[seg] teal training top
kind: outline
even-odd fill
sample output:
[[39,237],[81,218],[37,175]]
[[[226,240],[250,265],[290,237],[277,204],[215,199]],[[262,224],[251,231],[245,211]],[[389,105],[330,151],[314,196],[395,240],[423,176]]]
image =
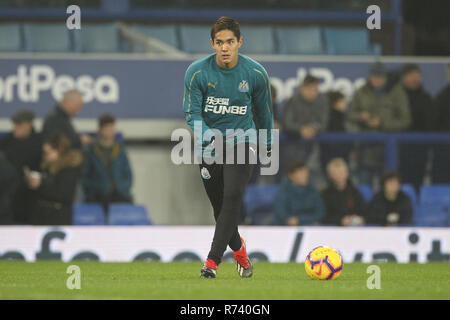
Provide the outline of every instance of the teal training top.
[[[202,143],[202,151],[209,141],[202,141],[194,130],[194,121],[202,121],[202,134],[209,129],[217,129],[226,137],[226,129],[241,129],[245,131],[252,128],[256,129],[253,117],[253,110],[256,117],[259,129],[267,129],[267,146],[271,147],[271,129],[273,129],[273,114],[269,79],[266,71],[260,63],[239,53],[237,65],[229,69],[221,68],[216,61],[216,53],[194,61],[188,68],[185,75],[183,105],[186,121],[194,132],[196,143]],[[248,142],[256,143],[252,137],[237,134],[237,140],[233,136],[234,143],[243,142],[243,138]]]

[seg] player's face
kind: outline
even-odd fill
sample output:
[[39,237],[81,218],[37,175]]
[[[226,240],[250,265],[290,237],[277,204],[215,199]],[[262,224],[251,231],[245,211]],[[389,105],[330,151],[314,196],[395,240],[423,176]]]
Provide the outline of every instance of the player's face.
[[238,40],[234,33],[234,32],[230,30],[221,30],[215,34],[215,39],[210,41],[213,48],[216,52],[217,61],[220,66],[226,68],[233,67],[237,63],[238,57],[238,51],[242,44],[242,37]]

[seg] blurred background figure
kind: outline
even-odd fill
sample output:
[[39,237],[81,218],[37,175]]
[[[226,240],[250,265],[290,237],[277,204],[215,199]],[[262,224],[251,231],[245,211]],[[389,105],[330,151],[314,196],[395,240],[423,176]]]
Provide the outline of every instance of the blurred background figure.
[[318,224],[325,215],[325,208],[319,193],[315,189],[309,182],[309,170],[305,162],[299,160],[291,163],[288,168],[288,176],[282,182],[276,196],[274,204],[275,218],[275,224],[280,225],[286,225],[293,226],[302,225],[302,226]]
[[9,161],[8,161],[3,152],[0,152],[0,225],[8,225],[17,224],[14,218],[14,215],[12,205],[13,198],[19,183],[19,178],[16,170]]
[[[410,132],[429,132],[433,130],[433,122],[435,118],[435,112],[433,106],[433,101],[431,96],[423,87],[421,70],[417,64],[405,64],[402,70],[401,77],[401,83],[408,98],[408,103],[411,116],[411,121],[410,125],[406,130]],[[418,192],[420,187],[424,182],[426,168],[429,152],[429,146],[423,143],[419,144],[408,142],[399,145],[399,161],[402,165],[399,168],[399,174],[403,182],[414,185]]]
[[364,224],[364,218],[367,214],[367,205],[362,195],[353,184],[354,183],[350,180],[348,167],[344,159],[340,158],[335,158],[330,161],[327,166],[327,170],[329,181],[328,187],[322,191],[322,196],[326,209],[326,215],[322,222],[322,223],[327,225],[350,226],[360,226]]
[[[348,101],[344,94],[338,91],[328,91],[329,111],[329,118],[326,131],[329,132],[337,132],[342,133],[347,131]],[[320,157],[322,170],[325,170],[327,165],[331,159],[338,158],[342,158],[348,162],[353,147],[353,143],[321,143],[320,153]]]
[[88,145],[91,141],[90,136],[85,134],[78,134],[75,129],[71,121],[71,118],[78,114],[81,110],[83,106],[83,101],[81,93],[77,90],[73,89],[65,92],[62,101],[54,107],[52,111],[46,116],[43,126],[42,133],[45,139],[58,132],[63,133],[69,141],[70,145],[70,148],[77,149],[81,149],[83,145]]
[[13,166],[18,183],[15,188],[11,187],[11,193],[12,199],[11,204],[14,215],[14,224],[28,224],[29,222],[31,208],[30,206],[33,202],[33,195],[27,187],[24,178],[24,169],[38,170],[40,166],[42,150],[42,136],[36,132],[33,125],[34,114],[31,110],[23,109],[16,112],[11,118],[13,125],[12,132],[9,133],[0,140],[0,149],[3,153],[6,160]]
[[[450,183],[450,172],[449,168],[450,158],[450,143],[442,143],[433,146],[432,181],[434,184]],[[437,112],[435,125],[434,126],[436,131],[450,133],[450,64],[448,64],[446,74],[447,84],[437,95],[435,103],[436,112]]]
[[[286,169],[289,161],[297,159],[310,163],[310,157],[317,158],[319,151],[317,147],[314,151],[314,144],[313,139],[321,132],[327,130],[329,109],[327,96],[319,91],[319,79],[309,74],[307,74],[298,89],[285,104],[281,121],[281,125],[284,133],[290,137],[290,140],[284,142],[280,152],[280,172],[282,175],[286,174]],[[311,178],[314,184],[320,179],[320,166],[312,165],[311,170]]]
[[382,189],[373,198],[369,205],[369,210],[367,218],[367,223],[376,225],[385,226],[411,225],[413,220],[413,209],[411,200],[401,189],[401,183],[399,175],[394,172],[387,172],[382,176],[381,181]]
[[101,203],[107,213],[110,205],[108,204],[116,202],[127,203],[132,203],[131,189],[132,185],[132,173],[125,146],[116,139],[115,118],[109,114],[102,114],[98,120],[98,135],[94,142],[86,148],[84,155],[84,167],[82,183],[87,202]]
[[[366,132],[388,132],[403,131],[407,129],[411,122],[411,116],[408,105],[408,98],[400,83],[389,83],[385,66],[381,62],[377,62],[370,66],[367,84],[357,90],[353,99],[350,110],[349,119],[352,123],[352,130]],[[384,150],[383,146],[365,146],[360,148],[359,173],[360,183],[371,185],[375,184],[373,179],[383,171],[384,157]]]
[[56,133],[45,140],[43,144],[43,161],[41,167],[42,171],[25,171],[25,178],[30,189],[35,191],[36,201],[31,213],[31,224],[36,225],[72,225],[72,206],[74,201],[76,185],[81,176],[82,153],[78,150],[71,150],[69,140],[61,133]]

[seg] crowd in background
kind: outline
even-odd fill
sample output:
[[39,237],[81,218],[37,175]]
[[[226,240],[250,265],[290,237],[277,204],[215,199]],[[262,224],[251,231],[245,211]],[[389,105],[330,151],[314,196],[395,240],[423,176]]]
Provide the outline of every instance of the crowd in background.
[[[318,149],[314,139],[320,132],[423,132],[450,131],[450,64],[447,71],[448,85],[434,98],[423,88],[420,67],[414,64],[406,64],[399,73],[390,72],[379,61],[370,67],[366,84],[356,91],[351,101],[343,94],[336,91],[325,93],[319,91],[319,79],[310,74],[306,76],[298,89],[280,111],[276,104],[276,91],[272,88],[276,126],[289,138],[280,147],[280,172],[276,179],[280,186],[274,205],[274,223],[284,225],[361,225],[366,224],[387,225],[412,224],[412,202],[400,189],[400,183],[410,183],[418,189],[423,183],[429,154],[432,149],[432,183],[450,183],[450,144],[431,145],[423,144],[401,144],[399,148],[399,172],[384,172],[384,151],[382,145],[345,143],[337,145],[322,142],[316,164],[326,175],[327,184],[323,191],[314,181],[314,173],[311,169],[311,156]],[[114,116],[105,113],[99,117],[97,136],[77,133],[70,119],[83,108],[82,94],[76,90],[69,90],[45,118],[41,132],[36,132],[33,124],[34,114],[28,110],[21,110],[12,116],[13,131],[0,139],[0,224],[72,225],[72,206],[80,189],[82,202],[100,203],[107,214],[110,202],[131,202],[132,172],[125,147],[116,134]],[[368,204],[355,186],[355,180],[360,184],[366,184],[379,191]],[[358,163],[355,176],[351,176],[350,163]]]
[[132,173],[124,144],[116,138],[115,119],[111,114],[102,114],[98,120],[98,133],[94,136],[77,133],[71,121],[72,117],[79,113],[83,106],[82,94],[76,90],[70,90],[65,93],[61,102],[55,106],[45,118],[41,132],[36,132],[33,124],[34,113],[26,109],[20,110],[12,116],[13,128],[11,132],[0,139],[0,178],[1,182],[0,197],[0,224],[65,225],[72,225],[72,209],[75,199],[79,193],[83,202],[93,202],[101,204],[107,213],[111,202],[133,202],[130,191],[132,183]]
[[[418,190],[424,182],[429,155],[432,154],[431,183],[450,183],[450,144],[403,143],[398,146],[398,172],[384,172],[384,146],[375,144],[332,143],[314,143],[314,137],[323,132],[450,132],[450,64],[447,70],[448,85],[434,98],[424,89],[419,65],[407,64],[398,72],[389,72],[382,63],[378,62],[370,66],[366,84],[359,88],[349,102],[343,94],[335,91],[326,93],[319,93],[319,79],[310,74],[305,77],[297,92],[287,101],[281,113],[276,116],[276,126],[289,138],[280,145],[280,176],[281,184],[274,203],[274,223],[284,225],[372,225],[407,225],[412,223],[413,207],[408,196],[400,190],[401,183],[411,184]],[[370,202],[366,203],[363,197],[354,185],[354,181],[378,191]],[[318,174],[307,167],[316,165],[319,171],[326,171],[326,186],[322,192],[317,191],[324,188],[310,176]],[[357,163],[354,176],[350,177],[349,163]],[[319,157],[311,162],[311,157],[318,148]]]

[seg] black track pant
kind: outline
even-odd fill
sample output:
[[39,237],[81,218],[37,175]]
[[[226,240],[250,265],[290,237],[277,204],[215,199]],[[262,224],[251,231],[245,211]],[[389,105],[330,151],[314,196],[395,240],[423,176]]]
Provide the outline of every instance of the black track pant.
[[[219,264],[228,244],[233,251],[239,250],[241,246],[240,236],[238,230],[238,221],[240,214],[244,194],[246,186],[251,176],[254,164],[248,164],[248,159],[246,159],[246,164],[201,164],[200,169],[205,189],[211,203],[213,207],[216,224],[214,236],[210,252],[209,251],[208,258]],[[246,153],[248,156],[248,144],[246,144]]]

